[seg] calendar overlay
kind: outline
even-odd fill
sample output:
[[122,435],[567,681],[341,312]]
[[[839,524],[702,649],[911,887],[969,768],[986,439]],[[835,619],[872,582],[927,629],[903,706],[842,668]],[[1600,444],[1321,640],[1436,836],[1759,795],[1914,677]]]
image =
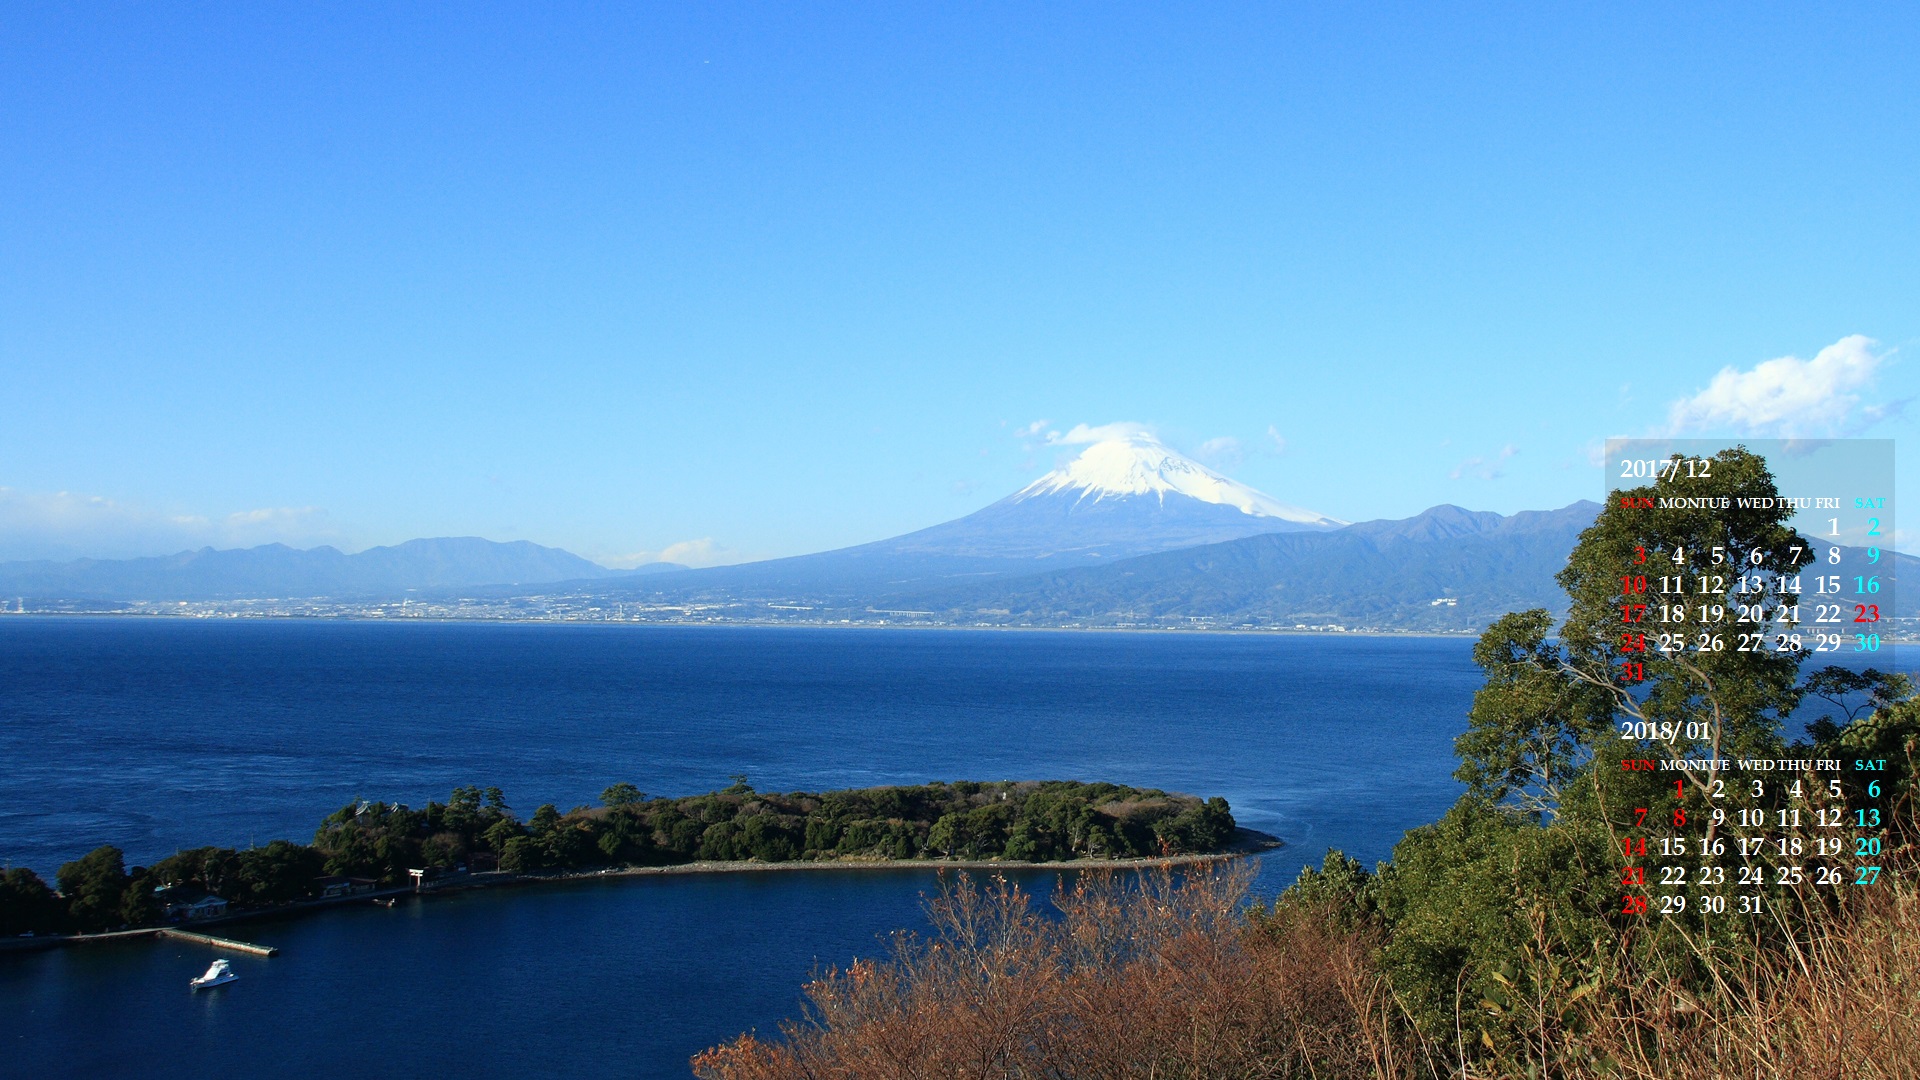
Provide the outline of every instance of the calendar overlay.
[[[1772,678],[1797,656],[1802,676],[1832,667],[1849,672],[1829,679],[1842,724],[1872,706],[1858,697],[1871,673],[1897,671],[1893,650],[1916,629],[1895,614],[1893,440],[1666,440],[1610,440],[1606,449],[1609,505],[1645,523],[1645,538],[1619,565],[1618,640],[1610,658],[1622,711],[1619,768],[1645,774],[1643,805],[1614,808],[1622,915],[1704,922],[1715,916],[1777,916],[1783,907],[1837,902],[1846,891],[1886,887],[1886,760],[1822,747],[1799,733],[1826,703],[1813,696],[1782,722],[1789,750],[1755,752],[1722,728],[1716,695],[1738,698],[1738,678]],[[1736,446],[1763,459],[1772,483],[1713,474],[1738,465],[1723,453]],[[1660,701],[1691,678],[1699,707],[1663,719]],[[1769,535],[1767,543],[1741,542],[1754,535]]]

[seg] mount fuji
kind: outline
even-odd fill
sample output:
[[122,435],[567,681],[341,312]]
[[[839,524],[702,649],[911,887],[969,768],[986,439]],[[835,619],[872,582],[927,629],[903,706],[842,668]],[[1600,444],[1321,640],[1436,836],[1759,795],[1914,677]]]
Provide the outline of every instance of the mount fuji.
[[1173,451],[1150,435],[1129,429],[1089,444],[1073,461],[995,503],[964,517],[890,539],[821,553],[682,573],[667,579],[623,584],[621,590],[713,600],[775,595],[831,600],[871,599],[929,586],[1090,565],[1271,533],[1327,533],[1347,525],[1339,519],[1286,504]]
[[1276,532],[1327,531],[1348,523],[1317,512],[1284,504],[1174,451],[1146,433],[1132,432],[1092,443],[1076,459],[1000,501],[961,519],[851,550],[881,553],[1085,561],[1128,557]]

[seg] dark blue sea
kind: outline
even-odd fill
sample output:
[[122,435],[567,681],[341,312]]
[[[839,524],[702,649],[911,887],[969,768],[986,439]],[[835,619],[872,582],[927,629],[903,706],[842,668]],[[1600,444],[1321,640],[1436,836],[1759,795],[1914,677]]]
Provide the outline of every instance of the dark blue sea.
[[[319,818],[361,797],[420,805],[463,784],[499,785],[523,816],[539,804],[583,805],[616,780],[670,796],[724,788],[737,773],[762,790],[809,790],[961,779],[1101,779],[1228,798],[1241,823],[1281,836],[1289,846],[1263,857],[1255,891],[1272,895],[1335,846],[1368,862],[1383,858],[1405,830],[1438,817],[1457,795],[1452,748],[1478,680],[1465,639],[1269,635],[845,630],[11,617],[0,619],[0,862],[41,872],[108,842],[139,864],[188,846],[310,839]],[[0,1074],[222,1078],[264,1075],[685,1077],[691,1053],[799,1013],[801,983],[817,969],[884,952],[890,932],[921,926],[920,897],[937,886],[930,870],[654,877],[486,891],[234,925],[233,935],[282,948],[274,959],[233,958],[240,982],[196,995],[185,986],[212,958],[204,948],[154,940],[0,956]],[[1023,875],[1044,891],[1052,873]]]

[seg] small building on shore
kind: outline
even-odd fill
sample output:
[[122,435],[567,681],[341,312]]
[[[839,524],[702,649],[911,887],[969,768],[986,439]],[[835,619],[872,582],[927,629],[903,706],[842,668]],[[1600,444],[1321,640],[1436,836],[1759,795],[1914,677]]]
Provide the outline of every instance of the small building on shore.
[[162,915],[166,919],[192,922],[223,916],[228,913],[229,901],[214,894],[182,886],[176,885],[155,889],[155,899],[160,904]]
[[338,898],[370,892],[379,887],[376,879],[336,875],[317,877],[314,884],[322,898]]

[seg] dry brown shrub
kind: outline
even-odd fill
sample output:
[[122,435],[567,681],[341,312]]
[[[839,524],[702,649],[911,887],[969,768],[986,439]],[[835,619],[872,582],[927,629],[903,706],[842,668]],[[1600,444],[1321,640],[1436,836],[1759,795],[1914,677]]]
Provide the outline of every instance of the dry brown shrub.
[[1071,1078],[1390,1078],[1624,1077],[1667,1080],[1920,1080],[1920,896],[1903,873],[1896,888],[1870,893],[1768,939],[1788,944],[1717,946],[1712,986],[1690,988],[1643,979],[1644,962],[1616,956],[1613,979],[1579,1003],[1548,1045],[1529,1050],[1525,1059],[1482,1057],[1471,1044],[1435,1045],[1413,1034],[1374,958],[1378,931],[1346,929],[1330,913],[1295,909],[1248,919],[1240,902],[1250,877],[1246,867],[1213,867],[1172,874],[1088,873],[1053,896],[1058,915],[1037,913],[1031,895],[1000,878],[982,884],[962,874],[929,904],[933,935],[899,937],[892,957],[830,972],[806,986],[810,1014],[771,1043],[749,1035],[695,1057],[695,1073],[709,1080],[887,1080]]
[[1920,1080],[1920,893],[1907,886],[1869,893],[1841,912],[1819,913],[1803,925],[1792,927],[1785,944],[1740,952],[1715,967],[1713,989],[1695,993],[1670,985],[1634,985],[1625,977],[1594,1002],[1591,1041],[1616,1067],[1605,1075],[1652,1078],[1699,1077],[1705,1080],[1784,1077],[1796,1080]]
[[1247,867],[1206,867],[1176,873],[1085,873],[1053,895],[1057,916],[1035,912],[1030,894],[1000,878],[982,885],[963,874],[928,904],[934,935],[901,938],[891,959],[830,972],[808,985],[809,1018],[783,1027],[782,1042],[763,1042],[750,1035],[696,1057],[695,1072],[713,1080],[1007,1078],[1338,1078],[1415,1075],[1390,1032],[1367,1019],[1385,1000],[1385,987],[1368,960],[1370,942],[1300,918],[1286,924],[1250,925],[1239,904],[1251,875]]

